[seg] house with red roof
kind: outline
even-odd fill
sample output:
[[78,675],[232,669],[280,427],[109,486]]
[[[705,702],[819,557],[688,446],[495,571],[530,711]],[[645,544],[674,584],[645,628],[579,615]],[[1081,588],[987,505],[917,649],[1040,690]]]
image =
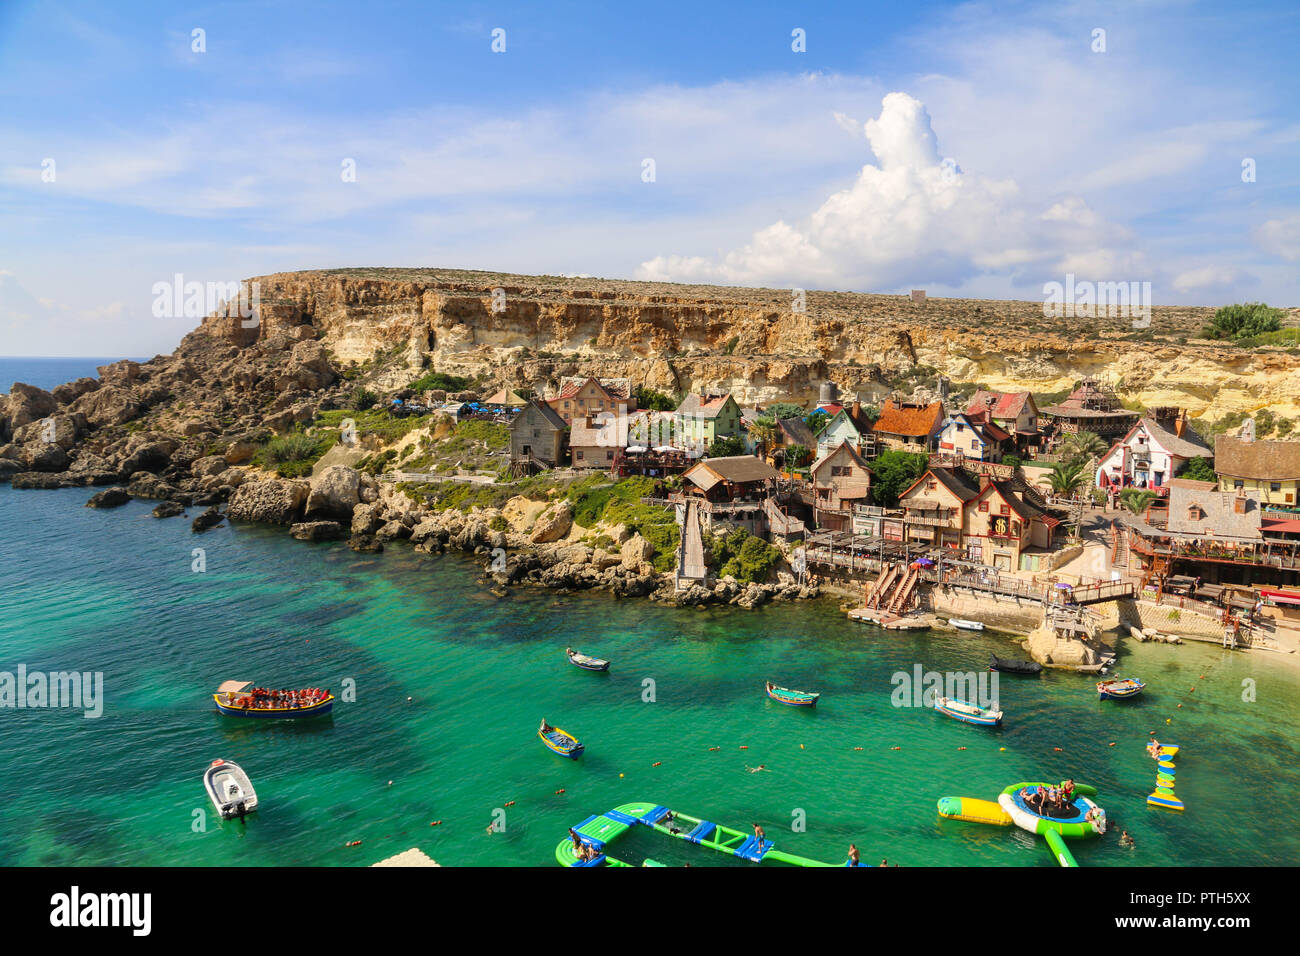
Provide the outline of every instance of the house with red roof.
[[1004,454],[1010,453],[1015,447],[1014,438],[995,423],[990,421],[974,420],[971,416],[961,413],[954,413],[945,419],[937,436],[937,448],[940,453],[982,461],[1000,462]]
[[944,408],[942,402],[937,401],[926,404],[890,399],[883,404],[879,418],[872,426],[871,431],[886,449],[922,453],[932,450],[935,438],[941,427],[944,417]]
[[627,379],[600,380],[594,377],[579,378],[574,377],[562,379],[560,389],[556,397],[547,400],[547,404],[570,426],[577,419],[609,413],[618,413],[621,407],[625,412],[636,411],[636,400],[630,388],[626,387]]
[[1010,436],[1014,448],[1021,451],[1038,445],[1041,439],[1038,408],[1031,392],[1006,392],[979,390],[970,398],[965,413],[972,422],[992,424]]

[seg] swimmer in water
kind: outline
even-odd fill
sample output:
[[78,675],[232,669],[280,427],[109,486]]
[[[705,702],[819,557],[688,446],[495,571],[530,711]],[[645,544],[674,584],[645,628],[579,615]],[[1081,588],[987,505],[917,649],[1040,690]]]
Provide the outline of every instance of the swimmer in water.
[[762,771],[770,772],[770,770],[761,764],[756,767],[752,767],[746,766],[746,770],[751,773],[754,773]]

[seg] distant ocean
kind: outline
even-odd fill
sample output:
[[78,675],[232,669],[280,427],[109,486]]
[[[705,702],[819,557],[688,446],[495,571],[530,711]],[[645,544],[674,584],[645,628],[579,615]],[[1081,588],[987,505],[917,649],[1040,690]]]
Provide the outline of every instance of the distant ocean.
[[14,357],[0,356],[0,393],[7,393],[15,382],[20,382],[48,390],[58,385],[86,376],[95,377],[97,367],[118,361],[123,357]]

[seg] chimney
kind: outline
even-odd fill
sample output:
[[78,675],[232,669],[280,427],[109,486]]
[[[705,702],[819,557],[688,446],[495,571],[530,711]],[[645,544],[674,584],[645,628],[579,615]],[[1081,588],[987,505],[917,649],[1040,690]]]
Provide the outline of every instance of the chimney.
[[851,417],[855,424],[856,425],[860,425],[862,421],[861,414],[861,402],[855,398],[851,406]]
[[1174,424],[1174,434],[1179,438],[1183,437],[1188,425],[1186,410],[1184,409]]
[[1237,494],[1234,499],[1234,513],[1240,515],[1246,514],[1246,497],[1244,488],[1237,490]]

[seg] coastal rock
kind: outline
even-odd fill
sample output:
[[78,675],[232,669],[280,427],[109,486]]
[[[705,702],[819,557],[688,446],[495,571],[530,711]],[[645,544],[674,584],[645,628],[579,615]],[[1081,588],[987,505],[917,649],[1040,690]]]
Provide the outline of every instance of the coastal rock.
[[191,529],[193,533],[199,533],[217,525],[226,517],[216,506],[212,506],[203,512],[194,519],[192,523]]
[[[383,505],[375,501],[375,503],[360,503],[353,509],[351,525],[351,532],[356,535],[371,535],[383,525]],[[423,540],[428,535],[424,533],[419,540]]]
[[536,520],[530,538],[533,543],[548,543],[556,541],[566,536],[572,526],[572,509],[568,502],[562,500],[553,505],[541,514]]
[[348,545],[351,550],[362,553],[381,553],[384,549],[384,545],[379,539],[372,535],[359,534],[350,536]]
[[177,444],[172,441],[147,441],[134,447],[120,465],[120,471],[124,474],[131,475],[139,471],[158,473],[166,469],[171,464],[171,455]]
[[675,593],[673,600],[678,606],[699,606],[711,603],[713,596],[709,589],[700,584],[691,584],[690,586]]
[[123,487],[113,487],[97,493],[90,498],[86,506],[94,508],[112,508],[119,507],[130,501],[132,496]]
[[322,541],[335,540],[345,537],[344,527],[340,523],[333,521],[312,521],[292,525],[290,529],[291,536],[299,540],[308,541]]
[[13,434],[13,442],[22,444],[35,443],[52,443],[69,452],[87,432],[88,424],[84,414],[56,414],[15,428]]
[[374,537],[381,541],[391,540],[405,538],[409,538],[411,534],[411,530],[406,524],[399,520],[391,520],[386,523],[375,532]]
[[66,405],[74,401],[82,395],[95,390],[100,387],[100,383],[97,379],[90,377],[81,377],[72,382],[59,385],[50,391],[52,395],[60,405]]
[[260,446],[257,441],[245,439],[241,439],[230,443],[223,452],[222,456],[229,465],[240,465],[249,463]]
[[1059,637],[1052,628],[1040,626],[1030,633],[1024,646],[1033,659],[1041,664],[1059,667],[1073,667],[1095,665],[1102,659],[1099,650],[1089,642],[1076,639]]
[[306,512],[308,516],[351,521],[354,516],[354,511],[360,503],[360,488],[359,473],[353,468],[342,465],[330,465],[311,478],[306,506]]
[[154,518],[166,518],[178,516],[184,513],[184,507],[180,503],[173,501],[165,501],[155,506],[151,513]]
[[638,533],[628,539],[622,546],[620,550],[621,562],[624,567],[630,570],[637,570],[654,556],[655,550],[652,544]]
[[229,468],[229,463],[224,457],[215,455],[200,458],[193,462],[190,469],[192,475],[200,478],[220,475]]
[[132,475],[127,489],[133,497],[161,500],[173,499],[179,492],[177,488],[151,472],[145,471],[139,471]]
[[22,462],[8,458],[0,458],[0,482],[9,480],[13,475],[22,471],[25,467]]
[[293,524],[301,513],[309,492],[308,484],[302,481],[286,479],[265,479],[265,480],[246,482],[236,490],[230,500],[228,515],[232,521],[247,521],[278,524]]
[[129,389],[115,385],[105,385],[96,390],[82,395],[71,406],[73,411],[83,413],[89,424],[97,428],[123,424],[138,417],[144,409]]
[[13,488],[17,489],[48,490],[76,486],[81,483],[72,479],[65,473],[61,474],[40,472],[21,472],[13,475],[11,482]]
[[0,437],[6,438],[16,430],[53,414],[58,409],[58,403],[54,396],[45,390],[20,382],[14,382],[7,396],[0,405]]
[[69,455],[59,444],[38,441],[18,446],[20,459],[29,471],[60,472],[66,470],[70,463]]

